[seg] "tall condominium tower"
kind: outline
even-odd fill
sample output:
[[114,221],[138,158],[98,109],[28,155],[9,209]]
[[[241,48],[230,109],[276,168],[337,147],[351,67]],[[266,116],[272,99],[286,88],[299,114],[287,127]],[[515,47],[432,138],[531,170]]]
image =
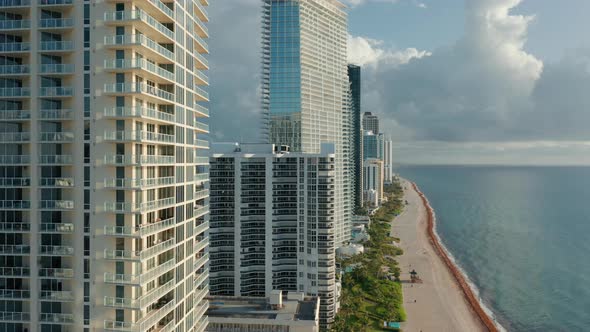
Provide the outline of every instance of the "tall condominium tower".
[[362,130],[365,131],[372,131],[375,135],[379,134],[379,120],[377,115],[374,115],[370,112],[366,112],[363,114],[362,123]]
[[350,164],[350,148],[345,146],[351,142],[347,137],[346,119],[349,108],[347,65],[347,16],[343,4],[336,0],[264,0],[263,13],[263,65],[262,100],[269,143],[290,146],[293,152],[318,153],[321,143],[333,143],[336,147],[336,180],[335,184],[336,202],[336,245],[340,246],[350,239],[350,222],[352,206],[352,187]]
[[207,142],[197,139],[209,130],[200,120],[209,116],[202,102],[208,101],[207,93],[200,87],[209,84],[202,70],[207,69],[207,0],[102,0],[0,0],[0,292],[0,331],[203,331],[208,323],[203,314],[207,308],[208,194],[203,185],[208,178]]
[[350,64],[348,66],[348,75],[352,100],[350,114],[352,126],[352,132],[353,148],[352,153],[353,157],[354,177],[354,204],[356,208],[360,208],[363,203],[362,175],[363,173],[363,136],[362,123],[361,100],[361,67]]
[[272,144],[237,144],[219,143],[213,145],[211,163],[211,237],[210,286],[212,295],[268,297],[275,290],[302,292],[320,297],[320,321],[324,329],[333,322],[338,292],[335,276],[335,227],[334,223],[335,207],[335,158],[333,145],[324,144],[319,154],[290,153],[278,150]]
[[384,182],[389,183],[391,183],[393,176],[393,141],[390,139],[385,139],[384,144],[384,153],[383,157],[384,165]]
[[384,160],[384,153],[385,141],[383,133],[375,134],[371,131],[365,131],[363,138],[363,154],[364,160],[371,159],[377,159]]

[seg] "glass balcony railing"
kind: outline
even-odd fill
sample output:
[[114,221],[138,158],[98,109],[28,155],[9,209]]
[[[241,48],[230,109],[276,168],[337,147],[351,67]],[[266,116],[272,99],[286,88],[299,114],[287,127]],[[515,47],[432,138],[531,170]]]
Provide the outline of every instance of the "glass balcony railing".
[[157,97],[171,102],[175,102],[174,94],[156,87],[148,85],[144,83],[117,83],[113,84],[104,84],[104,93],[143,93]]
[[142,260],[143,259],[147,259],[154,256],[162,253],[174,247],[175,243],[175,242],[174,238],[168,240],[155,245],[149,248],[141,250],[140,255]]
[[73,278],[74,274],[74,273],[73,269],[69,268],[40,268],[39,271],[39,277],[52,278],[67,278],[65,279]]
[[40,321],[43,322],[64,323],[70,323],[68,324],[74,323],[74,315],[72,314],[58,313],[40,313]]
[[125,59],[109,60],[105,60],[105,69],[142,69],[164,78],[171,81],[175,81],[174,73],[171,72],[155,64],[144,59],[138,58],[133,59]]
[[20,20],[0,20],[0,30],[18,30],[29,29],[31,25],[31,24],[30,20],[24,19]]
[[155,279],[165,273],[171,270],[175,265],[174,258],[164,263],[140,274],[135,275],[129,274],[113,274],[108,272],[104,274],[104,278],[105,282],[111,283],[122,284],[129,284],[140,285],[145,284]]
[[44,300],[61,301],[73,301],[74,297],[74,296],[72,291],[44,291],[42,290],[40,294],[40,299]]
[[119,226],[105,226],[104,231],[106,235],[121,236],[134,236],[141,237],[153,234],[169,228],[174,226],[175,222],[174,218],[167,219],[135,227]]
[[129,322],[123,322],[117,321],[105,320],[103,324],[103,327],[105,330],[114,331],[132,332],[136,331],[136,324]]
[[162,46],[153,40],[146,36],[141,34],[132,34],[128,35],[105,36],[104,41],[106,46],[130,45],[134,44],[143,46],[168,59],[172,61],[175,61],[173,52]]
[[195,163],[199,165],[208,165],[209,163],[209,158],[207,157],[195,157],[194,160]]
[[200,190],[194,193],[194,199],[197,200],[205,198],[209,196],[209,190],[207,189],[202,189],[204,190]]
[[197,181],[208,181],[210,176],[209,173],[199,173],[194,175],[194,180]]
[[13,87],[15,88],[0,88],[0,97],[30,97],[31,93],[29,88],[17,87]]
[[3,222],[1,223],[0,224],[0,232],[10,233],[11,232],[29,232],[30,230],[30,223],[26,222]]
[[74,231],[74,224],[72,223],[41,223],[40,226],[40,230],[41,232],[54,233],[73,233]]
[[73,91],[74,91],[72,87],[41,87],[39,91],[39,95],[42,97],[69,97],[73,96]]
[[0,268],[0,276],[7,277],[29,277],[30,275],[30,268],[26,267],[4,267]]
[[[202,222],[202,223],[196,226],[193,233],[197,235],[203,232],[209,228],[209,222]],[[195,252],[197,252],[203,248],[197,248],[195,245]]]
[[30,0],[0,0],[0,8],[11,7],[21,7],[30,6],[31,2]]
[[209,125],[204,123],[198,122],[195,123],[195,128],[196,128],[201,131],[208,133],[209,131]]
[[209,99],[209,95],[208,92],[207,92],[201,88],[197,86],[194,86],[193,89],[193,91],[199,95],[200,97],[206,101],[210,100]]
[[70,246],[64,246],[43,245],[39,246],[39,255],[66,256],[70,256],[74,254],[74,248]]
[[22,200],[0,200],[0,210],[3,209],[19,209],[17,210],[24,209],[30,209],[30,201]]
[[113,131],[115,132],[106,131],[104,134],[104,140],[111,141],[150,141],[164,143],[174,143],[175,137],[174,135],[164,134],[146,131]]
[[193,71],[193,72],[198,79],[199,77],[199,79],[207,84],[209,83],[209,77],[200,70],[196,68]]
[[146,23],[150,26],[170,39],[174,41],[174,32],[169,29],[154,18],[142,10],[138,9],[137,10],[127,11],[107,12],[104,16],[105,21],[119,21],[140,20]]
[[40,45],[40,50],[43,51],[73,51],[74,49],[74,45],[73,41],[42,41]]
[[26,312],[16,312],[0,311],[0,321],[30,321],[30,313]]
[[0,253],[4,254],[19,255],[26,255],[30,254],[30,246],[28,245],[24,245],[20,244],[22,245],[0,245]]
[[74,185],[74,178],[70,177],[63,177],[61,178],[41,178],[40,181],[40,186],[59,187],[73,187]]
[[74,72],[74,65],[72,64],[41,64],[40,67],[40,72],[44,74],[70,74]]
[[194,209],[193,215],[197,218],[202,216],[208,213],[209,211],[209,206],[200,206],[196,205]]
[[40,110],[39,113],[39,118],[45,120],[69,120],[73,119],[73,114],[74,116],[73,110],[69,109],[47,109],[45,110]]
[[0,110],[0,120],[28,120],[32,117],[29,110]]
[[26,187],[30,186],[31,181],[30,177],[22,177],[16,178],[0,178],[0,186],[9,187]]
[[104,179],[104,186],[108,188],[131,188],[150,187],[172,185],[175,183],[175,177],[162,177],[158,178],[154,178],[132,179],[125,178],[115,179]]
[[30,43],[26,42],[2,42],[4,43],[0,43],[0,52],[6,53],[13,52],[28,52],[31,50]]
[[74,140],[74,133],[72,132],[41,132],[39,138],[40,142],[73,142]]
[[0,155],[0,164],[9,164],[13,165],[18,164],[29,164],[30,162],[30,156],[28,155]]
[[168,16],[171,18],[174,18],[174,11],[167,6],[159,0],[149,0],[147,1],[151,3],[155,6]]
[[104,249],[104,255],[105,259],[118,260],[116,259],[125,260],[139,260],[140,258],[140,251],[124,250]]
[[196,111],[203,114],[207,117],[209,116],[209,110],[205,107],[199,104],[195,103],[193,106],[195,110]]
[[70,28],[74,26],[74,20],[71,18],[51,18],[49,19],[41,19],[39,22],[39,27],[42,28]]
[[3,132],[5,133],[0,133],[0,139],[3,143],[14,142],[26,142],[30,141],[30,133],[26,132]]
[[202,69],[208,69],[209,67],[209,63],[207,59],[201,54],[197,52],[196,48],[195,48],[192,53],[193,55],[202,65],[202,66],[197,68]]
[[29,74],[30,72],[30,66],[28,65],[0,65],[0,75],[16,75]]
[[69,210],[74,208],[74,201],[68,200],[41,200],[39,206],[40,209],[57,210]]
[[129,165],[152,164],[158,164],[167,165],[175,163],[175,156],[149,155],[106,155],[104,158],[104,163],[110,165]]
[[72,155],[42,155],[40,156],[39,157],[39,163],[43,165],[62,164],[72,164],[73,160],[73,159]]
[[159,111],[155,109],[142,107],[116,107],[114,108],[106,108],[104,111],[104,115],[107,117],[144,117],[149,118],[156,119],[169,122],[175,122],[175,115],[168,113]]
[[195,145],[199,148],[208,149],[209,147],[209,141],[200,139],[196,139],[195,141]]
[[45,5],[72,5],[74,0],[38,0],[38,4],[42,6]]

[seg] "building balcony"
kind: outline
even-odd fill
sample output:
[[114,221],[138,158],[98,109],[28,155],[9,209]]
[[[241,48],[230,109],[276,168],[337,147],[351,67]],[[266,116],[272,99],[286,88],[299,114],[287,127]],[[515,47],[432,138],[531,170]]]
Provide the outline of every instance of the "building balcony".
[[160,67],[155,64],[144,59],[138,58],[134,59],[105,60],[104,66],[106,70],[117,72],[131,71],[136,70],[143,70],[148,73],[152,74],[153,76],[150,75],[145,77],[147,79],[151,79],[157,81],[162,79],[169,83],[176,84],[174,73]]
[[0,254],[21,255],[26,255],[30,254],[30,247],[29,245],[25,245],[19,244],[21,245],[0,245]]
[[48,256],[70,256],[74,255],[74,248],[70,246],[62,246],[46,245],[43,245],[39,246],[39,255]]
[[104,84],[104,93],[111,95],[122,95],[135,93],[143,95],[158,101],[163,101],[173,103],[175,102],[174,94],[156,87],[148,85],[144,83],[117,83],[113,84]]
[[0,111],[0,121],[26,121],[30,120],[31,116],[30,111],[28,110],[4,110]]
[[194,180],[199,182],[208,181],[210,177],[209,174],[210,173],[199,173],[194,175]]
[[44,110],[40,110],[39,113],[39,118],[42,120],[73,120],[74,116],[74,114],[73,110],[69,109],[48,109]]
[[209,149],[209,141],[200,139],[197,139],[193,142],[195,142],[195,146],[200,149]]
[[39,29],[66,29],[73,28],[74,26],[74,19],[72,18],[51,18],[49,19],[43,19],[39,20]]
[[28,267],[4,267],[0,268],[0,276],[5,277],[19,277],[17,278],[26,277],[30,277],[30,268]]
[[27,210],[31,208],[30,205],[30,201],[26,200],[0,200],[0,210],[4,209],[7,210]]
[[73,156],[71,155],[42,155],[40,156],[39,157],[39,163],[42,165],[67,165],[72,164],[73,160]]
[[103,324],[103,328],[106,330],[111,331],[133,332],[137,331],[137,325],[133,323],[127,322],[121,322],[117,321],[105,320]]
[[73,324],[74,322],[74,315],[72,314],[58,313],[40,313],[40,321],[43,323],[67,324]]
[[165,186],[169,186],[175,184],[175,177],[162,177],[158,178],[153,178],[131,179],[126,178],[118,179],[104,179],[104,188],[127,188],[146,189],[156,187]]
[[32,4],[30,0],[0,0],[0,8],[5,9],[15,7],[28,7]]
[[4,289],[0,289],[0,298],[3,299],[29,299],[30,297],[30,291],[28,290],[22,290]]
[[104,116],[110,118],[123,118],[132,117],[145,118],[149,119],[156,120],[168,123],[175,123],[175,115],[170,113],[162,112],[155,109],[142,107],[116,107],[114,108],[106,108],[104,111]]
[[74,209],[74,201],[68,200],[41,200],[39,203],[39,209],[50,210],[70,210]]
[[119,236],[138,237],[144,237],[150,235],[152,235],[175,226],[175,218],[170,218],[163,220],[152,223],[145,224],[138,227],[114,226],[105,226],[104,231],[105,235]]
[[200,116],[201,117],[209,117],[209,110],[205,107],[199,104],[195,103],[193,105],[194,111],[198,113]]
[[122,250],[108,249],[104,249],[104,258],[110,260],[140,260],[140,251]]
[[39,72],[46,75],[51,74],[57,74],[61,75],[72,74],[74,73],[74,65],[72,64],[41,64],[39,68]]
[[174,247],[175,243],[175,240],[176,239],[172,238],[168,240],[157,244],[149,248],[141,250],[141,254],[140,255],[142,260],[151,258],[164,252]]
[[70,6],[73,4],[74,0],[38,0],[39,7],[40,6],[44,7],[47,6]]
[[[31,93],[30,89],[28,88],[19,87],[16,87],[12,88],[0,88],[0,97],[5,98],[26,98],[30,97]],[[2,52],[0,49],[0,53]]]
[[209,101],[209,96],[208,92],[196,85],[193,86],[193,91],[196,95],[196,101]]
[[195,205],[195,207],[193,211],[193,215],[196,219],[197,218],[201,217],[209,213],[209,206],[203,206]]
[[60,178],[41,178],[40,181],[39,185],[43,187],[74,187],[74,178],[70,177],[64,177]]
[[40,46],[40,51],[45,52],[72,52],[74,49],[74,45],[73,41],[41,41]]
[[195,40],[196,42],[195,47],[196,45],[196,50],[200,53],[209,53],[209,47],[207,42],[201,37],[197,34],[192,34],[192,36]]
[[26,312],[16,312],[0,311],[0,321],[22,322],[26,322],[30,321],[30,313]]
[[196,68],[200,70],[210,69],[209,68],[209,63],[208,61],[202,54],[198,53],[197,49],[195,48],[193,51],[192,55],[197,59],[197,63],[195,65]]
[[157,19],[161,21],[165,20],[169,22],[174,22],[174,11],[166,5],[160,0],[149,0],[145,2],[145,6],[150,9],[149,12]]
[[72,132],[41,132],[39,137],[39,141],[42,142],[73,142],[74,140],[74,133]]
[[148,141],[146,142],[167,143],[175,143],[175,135],[163,134],[154,132],[144,131],[105,131],[104,135],[103,137],[105,141],[124,141],[141,142]]
[[74,231],[74,224],[72,223],[41,223],[40,226],[40,232],[45,233],[66,233],[64,234],[73,233]]
[[30,133],[26,132],[2,132],[4,133],[0,133],[0,140],[4,143],[12,143],[29,142],[30,140]]
[[31,24],[30,20],[26,19],[22,19],[20,20],[0,20],[0,31],[5,32],[9,32],[23,30],[29,30],[31,25]]
[[198,18],[202,21],[204,22],[208,22],[209,20],[207,11],[203,4],[197,0],[198,1],[192,2],[196,5],[196,9],[195,13]]
[[30,52],[31,50],[30,43],[28,42],[3,42],[5,43],[0,43],[0,53],[16,53],[14,54],[20,53],[25,54]]
[[50,301],[69,302],[74,300],[74,295],[72,291],[43,291],[42,289],[40,296],[38,297],[42,300]]
[[209,158],[207,157],[195,157],[194,159],[194,163],[198,165],[209,165]]
[[208,189],[204,189],[202,190],[196,191],[194,195],[193,199],[198,200],[203,199],[207,197],[209,197],[209,191]]
[[0,68],[0,75],[5,76],[26,76],[30,74],[30,66],[28,65],[1,65]]
[[131,48],[140,46],[149,51],[156,60],[160,62],[175,62],[174,52],[169,50],[145,35],[139,34],[130,34],[126,35],[104,36],[104,45],[108,47],[127,48]]
[[74,270],[70,268],[40,268],[39,271],[39,277],[44,278],[70,279],[74,277]]
[[149,331],[151,327],[159,322],[163,318],[169,314],[174,308],[177,304],[173,298],[172,300],[158,309],[153,310],[141,319],[138,324],[140,331]]
[[208,29],[203,22],[200,21],[202,20],[194,20],[195,26],[195,32],[198,36],[206,38],[210,36],[209,35]]
[[195,271],[204,266],[205,264],[209,259],[209,255],[210,254],[206,253],[205,254],[195,260],[193,264],[193,270]]
[[140,9],[136,9],[138,10],[126,11],[108,12],[104,14],[105,23],[114,23],[118,26],[128,23],[134,23],[137,25],[138,21],[144,23],[139,27],[145,34],[152,32],[141,28],[143,27],[149,27],[156,33],[150,33],[150,37],[158,41],[175,43],[174,32],[169,29],[153,17]]
[[157,278],[163,274],[169,272],[175,265],[174,258],[166,262],[143,273],[135,275],[129,274],[120,274],[104,273],[104,279],[105,283],[120,284],[132,285],[139,286],[144,285],[153,280]]
[[105,155],[103,161],[107,165],[123,166],[142,165],[170,165],[175,164],[175,156],[149,155]]
[[31,181],[30,177],[21,177],[17,178],[0,178],[0,187],[29,187]]
[[72,97],[75,90],[71,87],[41,87],[39,91],[39,96],[42,97]]
[[[206,248],[209,244],[209,238],[204,236],[203,235],[201,240],[197,240],[194,245],[193,250],[194,252],[198,252]],[[205,222],[195,228],[195,234],[199,235],[200,234],[209,228],[209,223]]]
[[30,223],[26,222],[1,222],[0,225],[0,233],[18,233],[29,232],[30,230]]
[[195,83],[201,85],[208,85],[209,83],[209,79],[207,75],[203,73],[204,72],[196,68],[194,68],[193,72],[195,75],[195,79],[196,79]]

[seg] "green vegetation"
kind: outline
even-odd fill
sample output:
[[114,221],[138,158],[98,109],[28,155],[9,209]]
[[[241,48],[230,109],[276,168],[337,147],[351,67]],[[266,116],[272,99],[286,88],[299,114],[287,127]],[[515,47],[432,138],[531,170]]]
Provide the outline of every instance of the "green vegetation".
[[402,254],[402,250],[392,244],[392,241],[400,241],[390,236],[391,224],[392,219],[402,211],[403,205],[401,199],[403,192],[398,182],[384,188],[388,199],[371,218],[371,225],[369,230],[370,240],[365,243],[365,253],[338,262],[343,270],[347,267],[353,267],[352,272],[344,274],[342,282],[342,292],[340,300],[340,309],[338,313],[332,330],[340,332],[391,331],[382,327],[384,321],[404,321],[406,316],[403,307],[402,289],[399,280],[400,270],[394,257]]

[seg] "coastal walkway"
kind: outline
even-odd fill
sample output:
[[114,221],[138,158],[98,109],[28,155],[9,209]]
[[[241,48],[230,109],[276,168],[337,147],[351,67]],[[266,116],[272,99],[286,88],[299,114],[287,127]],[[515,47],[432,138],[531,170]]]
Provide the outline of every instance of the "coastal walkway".
[[[400,239],[400,245],[405,254],[397,257],[401,271],[401,276],[404,299],[404,305],[407,315],[407,321],[401,325],[404,332],[416,332],[445,331],[454,332],[465,331],[470,332],[487,331],[465,298],[462,291],[442,260],[437,254],[427,235],[427,211],[420,198],[410,182],[402,179],[402,187],[404,187],[404,199],[409,203],[405,208],[403,213],[398,216],[392,224],[391,235]],[[416,271],[423,283],[410,283],[410,273],[412,269]]]

